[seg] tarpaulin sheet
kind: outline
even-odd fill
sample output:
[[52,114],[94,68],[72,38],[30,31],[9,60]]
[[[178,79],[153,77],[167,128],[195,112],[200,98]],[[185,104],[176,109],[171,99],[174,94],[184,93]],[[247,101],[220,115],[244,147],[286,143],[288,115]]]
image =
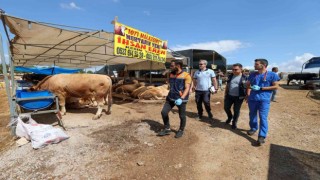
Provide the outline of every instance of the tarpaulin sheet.
[[40,74],[50,75],[59,74],[70,74],[79,72],[82,69],[69,69],[65,68],[57,67],[56,66],[47,68],[33,67],[27,67],[17,66],[16,68],[15,66],[15,71],[31,73]]
[[[102,31],[89,31],[63,29],[56,25],[56,26],[46,23],[42,23],[15,17],[4,14],[1,14],[2,20],[9,29],[11,33],[16,36],[10,42],[11,46],[10,49],[13,59],[14,66],[32,66],[36,65],[41,66],[50,66],[53,64],[62,67],[85,68],[95,66],[122,64],[130,64],[145,61],[140,59],[115,56],[114,53],[114,33]],[[171,54],[167,52],[167,58],[174,58]]]

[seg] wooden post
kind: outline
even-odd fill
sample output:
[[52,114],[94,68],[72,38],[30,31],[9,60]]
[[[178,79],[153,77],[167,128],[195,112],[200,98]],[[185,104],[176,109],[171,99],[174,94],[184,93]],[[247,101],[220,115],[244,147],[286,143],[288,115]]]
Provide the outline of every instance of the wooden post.
[[152,67],[152,63],[154,62],[150,61],[150,77],[149,81],[151,85],[152,81],[152,73],[151,75]]

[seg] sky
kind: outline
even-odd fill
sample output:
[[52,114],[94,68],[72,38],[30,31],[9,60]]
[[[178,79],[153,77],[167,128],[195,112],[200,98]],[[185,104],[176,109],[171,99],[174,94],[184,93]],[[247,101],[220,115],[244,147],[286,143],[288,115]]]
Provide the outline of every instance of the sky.
[[[194,49],[204,49],[215,50],[227,59],[227,64],[241,63],[244,67],[252,69],[254,58],[266,58],[269,62],[269,68],[278,67],[280,72],[300,72],[302,64],[311,58],[320,55],[320,0],[226,0],[222,1],[214,0],[164,0],[160,1],[150,0],[62,0],[0,0],[0,8],[4,10],[6,14],[36,21],[67,25],[107,31],[112,33],[113,29],[111,22],[117,15],[119,22],[148,33],[163,40],[168,40],[168,47],[173,50]],[[0,34],[5,38],[3,27],[0,27]],[[317,68],[303,71],[319,72]],[[5,47],[5,56],[9,57],[7,51]]]

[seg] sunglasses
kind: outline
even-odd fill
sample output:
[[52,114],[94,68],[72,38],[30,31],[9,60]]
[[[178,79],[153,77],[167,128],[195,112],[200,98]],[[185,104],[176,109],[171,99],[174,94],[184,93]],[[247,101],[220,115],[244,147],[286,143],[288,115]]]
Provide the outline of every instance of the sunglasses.
[[232,71],[237,71],[241,69],[239,69],[232,69]]
[[198,64],[201,65],[206,65],[204,64]]

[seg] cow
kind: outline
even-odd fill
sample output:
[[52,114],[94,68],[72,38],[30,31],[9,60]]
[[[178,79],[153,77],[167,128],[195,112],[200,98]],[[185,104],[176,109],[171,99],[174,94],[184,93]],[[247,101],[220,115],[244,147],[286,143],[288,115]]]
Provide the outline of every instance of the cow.
[[32,87],[31,90],[48,90],[56,95],[57,95],[61,109],[61,114],[64,115],[66,114],[66,107],[65,109],[66,98],[71,97],[81,98],[88,99],[94,99],[98,105],[98,109],[96,113],[92,119],[95,120],[101,117],[103,103],[106,98],[108,98],[108,109],[107,114],[111,113],[112,97],[112,82],[110,77],[104,75],[92,74],[59,74],[57,75],[49,76],[42,80],[37,85]]
[[41,74],[25,74],[22,76],[22,80],[33,83],[34,84],[36,84],[48,76],[49,75]]
[[166,84],[164,85],[150,88],[138,95],[139,100],[140,99],[151,100],[158,100],[165,99],[165,98],[168,94],[169,90],[168,89],[168,85]]
[[317,74],[315,73],[301,73],[303,74],[299,73],[300,74],[296,73],[298,74],[289,74],[288,77],[287,85],[289,85],[290,81],[294,79],[297,80],[304,80],[304,83],[305,85],[307,80],[312,80],[312,79],[317,77]]
[[155,86],[142,86],[136,89],[131,93],[131,97],[136,98],[137,98],[144,92],[149,89],[153,88]]
[[97,103],[95,100],[96,99],[86,98],[79,98],[71,97],[67,97],[66,100],[66,108],[70,108],[77,109],[88,107],[97,107],[98,104]]
[[112,85],[112,92],[115,92],[116,89],[124,84],[124,80],[119,80],[118,82]]
[[115,92],[120,94],[121,93],[126,94],[130,94],[136,89],[140,87],[145,85],[145,83],[141,82],[140,84],[137,80],[133,80],[133,84],[126,84],[116,88],[115,91]]

